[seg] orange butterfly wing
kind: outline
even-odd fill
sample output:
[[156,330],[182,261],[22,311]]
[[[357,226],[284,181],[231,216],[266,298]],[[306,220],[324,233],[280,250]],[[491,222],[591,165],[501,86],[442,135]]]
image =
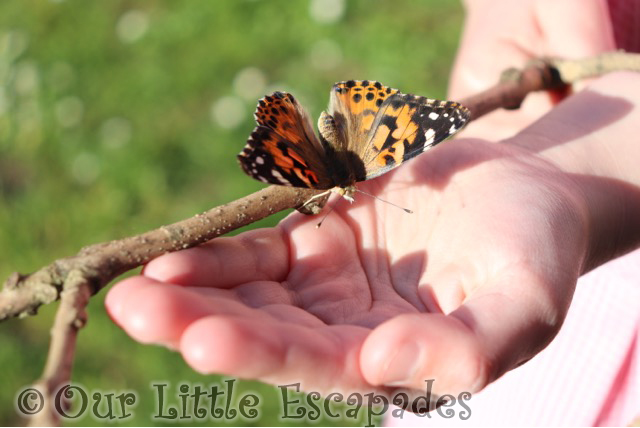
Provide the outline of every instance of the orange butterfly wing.
[[255,116],[258,125],[253,131],[238,159],[245,173],[258,180],[273,184],[323,189],[333,188],[333,183],[327,173],[327,168],[324,162],[324,148],[313,132],[311,123],[306,113],[290,93],[276,92],[259,100]]

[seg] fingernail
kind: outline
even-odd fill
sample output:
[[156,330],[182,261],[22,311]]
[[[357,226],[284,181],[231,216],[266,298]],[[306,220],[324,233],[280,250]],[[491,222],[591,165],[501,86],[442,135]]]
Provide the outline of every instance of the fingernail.
[[382,384],[390,386],[409,386],[414,380],[420,365],[422,348],[416,342],[411,342],[403,344],[390,359],[382,376]]

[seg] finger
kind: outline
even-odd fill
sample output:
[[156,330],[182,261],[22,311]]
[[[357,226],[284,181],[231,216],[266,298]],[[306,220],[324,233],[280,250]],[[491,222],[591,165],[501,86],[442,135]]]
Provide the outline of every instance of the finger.
[[167,254],[151,261],[143,271],[143,275],[157,280],[179,285],[227,288],[239,284],[260,280],[280,281],[284,279],[288,270],[288,249],[280,228],[252,230],[232,238],[218,238],[200,246],[185,250]]
[[553,0],[538,0],[535,4],[535,13],[540,32],[544,35],[546,42],[544,55],[559,56],[567,58],[580,58],[615,49],[615,42],[609,12],[605,1],[566,0],[561,3]]
[[116,323],[120,326],[133,338],[143,343],[150,343],[163,345],[171,348],[175,348],[185,329],[192,323],[198,319],[213,313],[249,316],[255,318],[268,317],[230,298],[203,299],[201,294],[191,289],[166,284],[144,276],[136,276],[125,280],[114,286],[107,296],[105,304],[109,313]]
[[125,313],[125,307],[131,295],[141,289],[156,283],[156,281],[148,281],[139,275],[127,278],[115,284],[108,292],[105,298],[105,306],[109,315],[116,324],[120,325],[119,320]]
[[350,326],[311,328],[271,319],[258,324],[252,320],[223,316],[210,316],[193,323],[185,332],[180,343],[181,352],[188,364],[201,373],[219,373],[235,377],[256,379],[276,384],[304,381],[300,388],[322,392],[335,392],[336,385],[346,388],[362,389],[364,385],[358,365],[358,352],[368,330],[360,327]]

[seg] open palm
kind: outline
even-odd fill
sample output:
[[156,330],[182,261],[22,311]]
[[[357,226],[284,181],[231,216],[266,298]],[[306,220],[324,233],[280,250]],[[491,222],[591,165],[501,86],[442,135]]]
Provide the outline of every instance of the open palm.
[[324,392],[388,390],[397,387],[423,389],[425,380],[434,379],[435,393],[473,392],[534,355],[548,343],[561,325],[584,257],[585,243],[575,239],[584,227],[575,202],[570,198],[571,186],[556,169],[533,154],[514,145],[468,139],[445,143],[381,178],[360,184],[362,189],[414,210],[413,215],[359,193],[353,206],[342,199],[319,230],[315,227],[319,218],[293,213],[275,228],[256,230],[155,259],[145,268],[143,275],[127,279],[112,289],[106,302],[111,315],[129,334],[141,342],[162,344],[178,350],[193,368],[204,373],[219,373],[277,384],[300,382],[302,389]]

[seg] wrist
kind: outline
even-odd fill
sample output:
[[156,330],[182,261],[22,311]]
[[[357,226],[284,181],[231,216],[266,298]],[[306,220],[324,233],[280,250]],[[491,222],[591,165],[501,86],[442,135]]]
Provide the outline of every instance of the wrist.
[[583,273],[588,271],[613,258],[640,246],[640,156],[640,145],[637,140],[640,117],[640,75],[632,73],[616,73],[597,79],[589,89],[575,95],[559,105],[545,116],[508,142],[526,149],[554,165],[562,174],[563,187],[571,203],[584,219],[586,226],[587,247]]

